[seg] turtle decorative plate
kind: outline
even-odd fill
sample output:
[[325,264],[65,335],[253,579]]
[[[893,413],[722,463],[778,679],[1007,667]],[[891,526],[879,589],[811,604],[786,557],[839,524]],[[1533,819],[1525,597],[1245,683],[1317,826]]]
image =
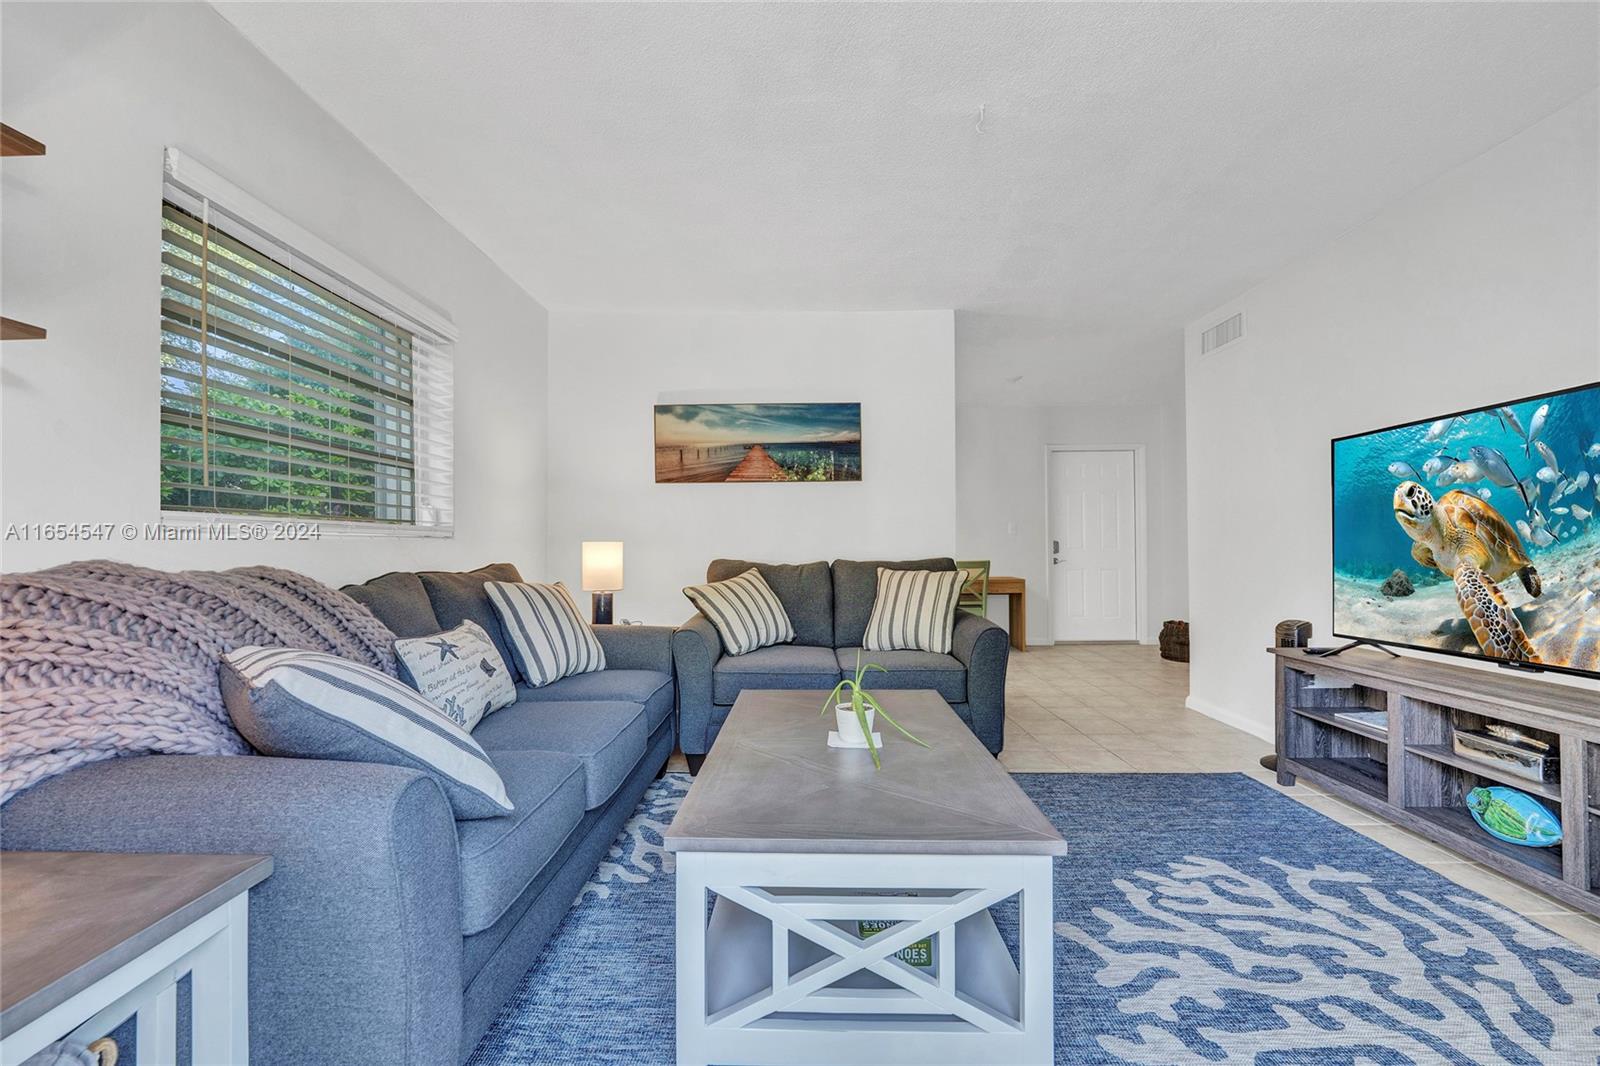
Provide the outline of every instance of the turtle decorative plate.
[[1518,790],[1499,786],[1473,788],[1466,798],[1466,806],[1477,824],[1495,838],[1512,844],[1534,847],[1549,847],[1560,843],[1563,835],[1559,820],[1538,800]]

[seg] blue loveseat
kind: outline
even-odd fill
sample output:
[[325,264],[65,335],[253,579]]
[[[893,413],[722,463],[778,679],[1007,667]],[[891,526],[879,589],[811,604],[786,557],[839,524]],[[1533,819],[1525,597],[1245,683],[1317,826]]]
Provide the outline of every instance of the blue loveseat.
[[[267,1064],[382,1063],[445,1066],[468,1057],[674,749],[675,698],[668,627],[596,628],[609,669],[563,679],[540,690],[519,686],[519,702],[490,714],[473,732],[498,768],[517,810],[510,816],[456,823],[440,786],[423,773],[394,766],[263,757],[145,756],[97,762],[39,784],[0,809],[5,845],[9,849],[266,853],[274,856],[275,874],[251,893],[250,1029],[254,1061]],[[400,636],[425,636],[472,618],[495,639],[508,664],[514,663],[482,586],[486,580],[520,580],[515,568],[503,564],[468,573],[391,573],[346,590]]]
[[838,560],[794,565],[719,559],[709,564],[706,581],[726,580],[755,567],[784,606],[795,631],[794,641],[735,656],[727,655],[716,628],[696,613],[673,634],[673,652],[679,690],[679,742],[692,771],[697,772],[740,692],[749,689],[814,689],[824,693],[855,672],[858,657],[884,666],[889,673],[873,673],[871,687],[879,689],[931,689],[937,691],[993,754],[999,754],[1004,744],[1004,695],[1010,643],[1003,628],[967,612],[957,612],[951,655],[914,651],[861,652],[861,645],[876,597],[878,568],[948,571],[956,568],[952,558],[901,561]]

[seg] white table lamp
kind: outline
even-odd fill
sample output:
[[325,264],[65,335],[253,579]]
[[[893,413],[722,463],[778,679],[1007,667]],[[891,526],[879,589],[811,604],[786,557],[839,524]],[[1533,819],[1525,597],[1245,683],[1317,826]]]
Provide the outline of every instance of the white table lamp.
[[587,541],[582,543],[582,590],[592,592],[592,619],[594,624],[611,624],[613,619],[613,592],[623,589],[623,541]]

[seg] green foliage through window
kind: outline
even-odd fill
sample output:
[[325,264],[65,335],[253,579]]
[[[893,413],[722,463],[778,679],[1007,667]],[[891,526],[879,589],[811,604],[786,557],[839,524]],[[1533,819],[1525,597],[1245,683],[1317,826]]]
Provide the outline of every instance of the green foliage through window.
[[170,203],[163,203],[161,327],[161,509],[273,515],[410,525],[416,521],[416,473],[412,335]]

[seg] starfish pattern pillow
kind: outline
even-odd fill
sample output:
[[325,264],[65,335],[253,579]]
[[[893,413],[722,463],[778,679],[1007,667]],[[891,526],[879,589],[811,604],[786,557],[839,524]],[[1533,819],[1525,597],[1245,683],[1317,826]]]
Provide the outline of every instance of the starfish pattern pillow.
[[486,714],[516,701],[516,692],[511,673],[488,634],[477,623],[465,621],[454,628],[431,636],[396,640],[395,650],[402,679],[469,733]]

